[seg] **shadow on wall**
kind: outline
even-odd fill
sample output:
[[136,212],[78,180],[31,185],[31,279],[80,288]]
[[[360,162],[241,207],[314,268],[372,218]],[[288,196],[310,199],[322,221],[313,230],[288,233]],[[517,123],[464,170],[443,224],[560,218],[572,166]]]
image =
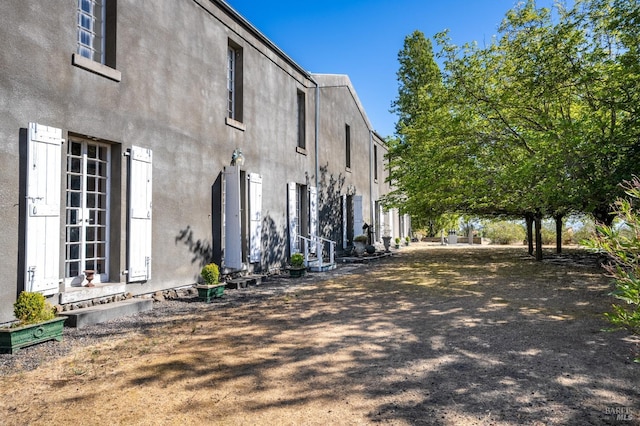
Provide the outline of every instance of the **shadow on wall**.
[[263,270],[270,271],[283,268],[288,260],[287,251],[287,230],[284,226],[279,231],[275,222],[268,213],[263,217],[262,226],[261,244],[262,250],[262,256],[261,265]]
[[346,178],[341,173],[336,177],[328,172],[328,164],[320,167],[318,195],[320,229],[319,230],[322,237],[330,239],[339,243],[338,246],[341,246],[342,238],[342,199],[342,192]]
[[195,240],[193,235],[193,231],[189,225],[184,229],[179,231],[178,235],[175,238],[176,245],[181,242],[185,245],[193,256],[191,260],[191,264],[197,264],[200,268],[212,261],[213,249],[211,242],[199,239]]
[[[211,187],[212,195],[211,199],[212,225],[212,240],[196,239],[190,225],[179,231],[175,239],[176,244],[180,243],[184,244],[192,255],[191,263],[201,267],[213,261],[222,266],[224,254],[222,239],[222,206],[221,199],[222,179],[220,173]],[[319,231],[321,236],[341,243],[342,237],[342,192],[346,178],[341,173],[337,177],[328,172],[328,164],[320,167],[320,175],[318,193],[319,219],[321,224]],[[264,213],[262,221],[262,232],[261,239],[262,257],[260,266],[263,271],[271,271],[281,269],[286,266],[289,257],[288,246],[288,231],[286,223],[279,229],[275,221],[269,213]]]

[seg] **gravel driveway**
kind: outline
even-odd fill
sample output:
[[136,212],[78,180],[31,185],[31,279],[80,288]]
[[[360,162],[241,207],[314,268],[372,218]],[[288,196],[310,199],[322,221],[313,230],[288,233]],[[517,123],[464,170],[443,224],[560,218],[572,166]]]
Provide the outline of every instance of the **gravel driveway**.
[[456,425],[567,425],[640,424],[640,366],[632,361],[640,351],[639,340],[625,332],[602,332],[608,325],[601,316],[613,301],[607,294],[611,284],[592,258],[575,251],[540,262],[530,259],[522,247],[501,248],[460,245],[454,249],[420,243],[402,248],[391,257],[367,264],[341,265],[336,271],[312,275],[303,279],[275,278],[257,287],[227,291],[224,298],[208,305],[189,298],[155,303],[153,311],[78,330],[66,328],[64,342],[51,342],[28,348],[15,355],[0,355],[0,417],[5,425],[93,424],[132,425],[216,424],[317,425],[335,424]]

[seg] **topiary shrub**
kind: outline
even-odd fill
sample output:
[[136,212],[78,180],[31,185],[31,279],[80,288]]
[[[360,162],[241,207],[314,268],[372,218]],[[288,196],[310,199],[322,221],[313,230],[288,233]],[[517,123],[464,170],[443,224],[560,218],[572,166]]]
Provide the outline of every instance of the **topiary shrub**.
[[290,257],[290,262],[291,266],[296,267],[302,267],[304,264],[304,256],[300,253],[295,253]]
[[47,321],[52,319],[56,316],[54,308],[41,293],[22,291],[14,304],[14,315],[19,321],[19,325],[27,325]]
[[218,265],[214,263],[211,263],[204,266],[201,271],[201,275],[204,281],[208,285],[214,285],[219,283],[219,270]]

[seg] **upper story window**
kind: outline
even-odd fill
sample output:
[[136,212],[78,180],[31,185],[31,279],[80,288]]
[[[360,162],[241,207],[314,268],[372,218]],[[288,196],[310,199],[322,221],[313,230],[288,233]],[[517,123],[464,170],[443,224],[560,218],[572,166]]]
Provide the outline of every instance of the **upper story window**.
[[78,0],[77,30],[78,46],[77,53],[82,56],[91,60],[104,64],[104,54],[105,50],[104,45],[105,23],[105,0]]
[[378,179],[378,154],[377,145],[374,144],[373,149],[373,159],[374,165],[373,163],[374,180],[377,181]]
[[345,124],[345,140],[346,164],[346,168],[349,169],[351,168],[351,147],[350,130],[350,126],[347,124]]
[[235,89],[236,67],[236,53],[235,49],[229,46],[228,50],[227,61],[227,87],[228,91],[227,106],[228,118],[235,118]]
[[306,149],[306,97],[304,92],[297,90],[297,124],[298,136],[297,147],[301,149]]
[[77,20],[76,24],[77,36],[77,48],[72,59],[73,65],[117,81],[121,80],[121,73],[116,70],[116,36],[117,0],[77,0]]
[[227,55],[227,118],[240,122],[242,122],[242,67],[243,63],[242,58],[242,48],[229,40]]

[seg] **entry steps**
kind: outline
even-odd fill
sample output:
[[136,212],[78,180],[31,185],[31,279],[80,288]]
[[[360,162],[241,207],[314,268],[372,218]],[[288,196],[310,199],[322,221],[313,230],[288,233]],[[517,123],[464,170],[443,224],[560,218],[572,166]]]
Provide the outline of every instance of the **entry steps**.
[[256,285],[260,285],[265,278],[265,276],[259,275],[248,275],[244,276],[238,277],[226,281],[226,289],[238,289],[245,288]]
[[149,298],[133,298],[117,302],[109,303],[68,311],[60,312],[59,316],[66,316],[65,326],[70,327],[82,328],[121,317],[151,310],[153,309],[153,299]]
[[335,262],[328,262],[323,259],[318,259],[310,258],[308,262],[308,270],[311,272],[324,272],[336,269],[337,266]]

